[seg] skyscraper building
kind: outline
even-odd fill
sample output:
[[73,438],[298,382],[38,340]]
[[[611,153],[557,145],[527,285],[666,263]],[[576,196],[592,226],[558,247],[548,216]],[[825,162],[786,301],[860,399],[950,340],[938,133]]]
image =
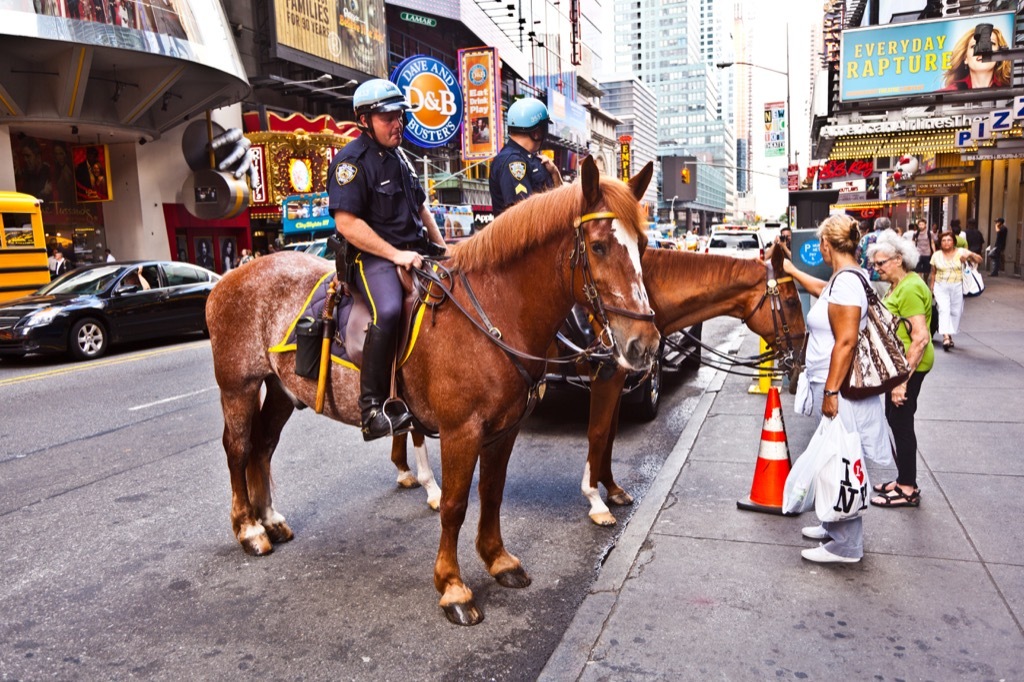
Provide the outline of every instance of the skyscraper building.
[[[687,155],[697,157],[697,199],[687,204],[677,204],[677,209],[690,209],[691,218],[703,231],[732,213],[735,190],[736,147],[731,124],[724,118],[722,84],[728,82],[728,77],[721,77],[714,65],[723,47],[720,36],[724,9],[731,6],[726,0],[614,0],[615,40],[614,66],[616,73],[631,73],[653,91],[657,99],[657,152],[659,156]],[[661,196],[661,207],[668,216],[672,197]]]
[[[601,83],[601,87],[605,94],[601,101],[602,106],[620,121],[616,128],[616,135],[620,138],[625,135],[630,137],[630,155],[629,174],[633,175],[650,161],[657,161],[658,146],[655,132],[657,128],[657,99],[652,90],[637,78],[624,77],[620,79],[611,78]],[[661,193],[655,182],[651,182],[642,200],[652,206],[657,204]]]

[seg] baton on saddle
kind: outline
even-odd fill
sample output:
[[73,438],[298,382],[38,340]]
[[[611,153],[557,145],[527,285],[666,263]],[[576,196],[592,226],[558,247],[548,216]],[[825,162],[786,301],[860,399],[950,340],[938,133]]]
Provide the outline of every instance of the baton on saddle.
[[338,279],[336,278],[330,282],[323,312],[322,337],[321,354],[315,408],[316,414],[322,414],[324,406],[327,381],[330,372],[331,358],[331,343],[333,335],[333,312],[337,297]]

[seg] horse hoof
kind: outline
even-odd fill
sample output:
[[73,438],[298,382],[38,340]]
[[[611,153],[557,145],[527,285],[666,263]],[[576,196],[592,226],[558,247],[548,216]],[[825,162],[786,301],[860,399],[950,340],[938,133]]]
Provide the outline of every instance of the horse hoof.
[[528,587],[531,583],[531,579],[522,567],[516,568],[501,572],[494,576],[495,580],[504,587],[509,588],[523,588]]
[[265,535],[260,537],[250,539],[241,543],[244,551],[251,556],[262,556],[267,555],[273,552],[273,546],[267,536]]
[[434,511],[439,511],[440,503],[440,498],[436,499],[428,499],[428,506]]
[[609,512],[592,513],[590,516],[591,520],[597,525],[607,527],[616,525],[617,522],[614,516]]
[[411,489],[419,487],[420,483],[412,473],[411,471],[400,472],[397,478],[397,483],[400,488]]
[[628,506],[633,504],[634,499],[631,495],[624,491],[621,491],[607,496],[607,503],[616,506]]
[[448,620],[452,623],[457,625],[468,626],[476,625],[483,621],[484,617],[481,611],[478,610],[473,601],[465,603],[456,603],[444,606],[442,608]]
[[290,527],[285,523],[279,523],[277,524],[265,525],[264,528],[271,542],[275,544],[284,543],[290,541],[295,537]]

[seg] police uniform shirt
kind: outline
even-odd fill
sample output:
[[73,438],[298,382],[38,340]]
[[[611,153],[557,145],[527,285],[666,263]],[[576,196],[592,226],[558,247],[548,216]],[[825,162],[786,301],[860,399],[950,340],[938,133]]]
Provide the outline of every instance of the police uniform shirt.
[[510,139],[492,162],[489,184],[492,201],[492,214],[497,216],[510,206],[534,193],[553,187],[554,181],[537,156],[529,154],[521,145]]
[[406,248],[421,238],[423,227],[419,209],[426,200],[426,196],[411,167],[393,151],[382,147],[364,132],[360,137],[349,143],[334,157],[329,168],[328,183],[329,208],[332,215],[339,210],[350,213],[363,220],[383,239],[396,248]]

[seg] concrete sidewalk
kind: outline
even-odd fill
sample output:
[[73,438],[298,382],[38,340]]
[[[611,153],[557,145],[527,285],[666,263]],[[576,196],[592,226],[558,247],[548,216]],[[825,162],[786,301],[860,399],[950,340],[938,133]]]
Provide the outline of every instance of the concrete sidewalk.
[[[765,680],[769,679],[938,680],[1022,680],[1024,676],[1024,459],[1024,398],[1024,284],[1016,278],[988,278],[986,293],[967,302],[956,349],[946,354],[938,347],[935,366],[923,384],[918,414],[920,508],[869,508],[865,517],[865,558],[858,564],[820,565],[801,560],[800,550],[815,544],[801,537],[800,527],[817,523],[813,511],[796,518],[738,511],[735,503],[750,492],[766,398],[746,393],[750,380],[719,373],[624,533],[541,676],[542,680]],[[792,458],[801,453],[817,424],[792,411],[792,397],[783,391],[783,408]],[[872,483],[895,479],[895,470],[871,469]],[[756,352],[756,338],[749,334],[740,348],[743,354]]]

